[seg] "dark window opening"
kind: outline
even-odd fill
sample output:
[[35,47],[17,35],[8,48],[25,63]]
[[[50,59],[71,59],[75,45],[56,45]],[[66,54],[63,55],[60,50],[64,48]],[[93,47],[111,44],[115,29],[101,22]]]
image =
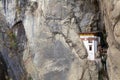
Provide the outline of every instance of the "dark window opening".
[[92,43],[92,40],[88,40],[88,43]]
[[92,45],[89,45],[89,50],[92,51]]

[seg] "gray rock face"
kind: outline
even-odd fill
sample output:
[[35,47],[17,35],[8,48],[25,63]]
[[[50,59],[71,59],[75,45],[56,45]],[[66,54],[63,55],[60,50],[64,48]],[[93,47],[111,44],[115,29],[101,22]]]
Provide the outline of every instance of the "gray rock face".
[[[98,28],[97,24],[98,16],[98,9],[96,5],[96,0],[44,0],[28,0],[30,1],[22,0],[15,1],[13,0],[4,0],[3,2],[5,19],[8,24],[7,25],[11,27],[16,23],[22,20],[25,31],[27,39],[27,45],[24,44],[24,52],[20,53],[24,56],[20,56],[20,58],[22,58],[24,66],[28,74],[28,77],[33,79],[34,80],[97,80],[98,78],[96,67],[94,63],[95,62],[88,63],[87,59],[87,54],[85,49],[79,37],[78,33],[80,32],[91,31]],[[22,66],[20,66],[16,72],[12,72],[14,73],[13,75],[20,71]],[[22,78],[20,77],[16,79],[14,80],[21,80]],[[13,62],[9,60],[8,63],[9,63]],[[11,63],[12,70],[14,66],[13,67]],[[20,36],[25,35],[24,33]],[[24,36],[23,38],[20,39],[24,39]],[[13,60],[12,57],[11,60]]]
[[[85,49],[83,47],[81,41],[80,41],[76,31],[76,27],[78,30],[80,27],[79,23],[77,24],[76,24],[79,20],[79,16],[77,16],[79,9],[79,7],[76,7],[76,3],[81,2],[67,1],[59,1],[57,0],[47,1],[40,0],[36,2],[39,4],[37,9],[33,12],[31,14],[30,10],[26,11],[25,16],[26,17],[24,20],[24,26],[26,31],[27,37],[29,41],[30,46],[31,54],[35,55],[34,56],[31,60],[34,67],[33,66],[32,74],[36,74],[33,72],[36,72],[37,76],[35,75],[30,75],[36,80],[38,79],[43,80],[57,80],[55,79],[62,80],[77,80],[81,79],[82,75],[84,76],[83,71],[87,73],[88,72],[90,71],[84,70],[86,71],[83,70],[84,66],[88,65],[85,59],[82,59],[82,57],[86,55]],[[86,24],[90,22],[90,19],[87,23],[83,21],[82,22],[81,24]],[[86,77],[91,75],[87,74]],[[90,16],[93,15],[90,13],[92,15],[87,14]],[[28,69],[27,72],[30,72]],[[26,65],[27,66],[26,69],[29,67]],[[81,80],[84,80],[85,76],[84,78]],[[96,80],[96,77],[95,79],[92,80]],[[75,12],[72,11],[74,10]],[[28,26],[29,24],[29,28]],[[69,39],[69,43],[68,41]]]
[[104,17],[105,25],[108,37],[107,36],[107,41],[109,46],[108,51],[108,56],[109,54],[108,59],[108,61],[109,65],[108,63],[109,72],[108,70],[109,74],[110,80],[119,80],[120,78],[120,71],[119,73],[120,69],[120,65],[119,61],[120,53],[120,37],[119,39],[120,31],[120,27],[119,29],[120,25],[119,27],[120,19],[119,21],[120,13],[119,7],[120,5],[120,1],[118,0],[107,0],[109,1],[104,0],[102,1],[101,2],[101,9],[103,13],[102,13]]

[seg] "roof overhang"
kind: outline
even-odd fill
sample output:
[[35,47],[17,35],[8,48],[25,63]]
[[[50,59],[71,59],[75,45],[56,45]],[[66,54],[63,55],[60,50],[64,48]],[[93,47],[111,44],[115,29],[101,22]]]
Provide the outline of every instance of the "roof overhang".
[[97,32],[80,32],[79,35],[82,36],[99,36],[103,33],[101,32],[95,31]]

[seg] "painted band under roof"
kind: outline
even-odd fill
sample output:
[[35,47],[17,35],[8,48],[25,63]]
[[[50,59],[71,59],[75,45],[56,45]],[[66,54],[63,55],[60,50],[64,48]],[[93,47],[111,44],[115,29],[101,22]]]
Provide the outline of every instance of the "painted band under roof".
[[82,40],[98,40],[98,38],[79,38]]

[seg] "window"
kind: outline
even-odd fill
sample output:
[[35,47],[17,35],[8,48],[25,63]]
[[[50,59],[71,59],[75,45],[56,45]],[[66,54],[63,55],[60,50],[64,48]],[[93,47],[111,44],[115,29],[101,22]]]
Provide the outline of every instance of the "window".
[[88,40],[88,43],[92,43],[92,40]]
[[89,51],[92,51],[92,45],[89,45]]

